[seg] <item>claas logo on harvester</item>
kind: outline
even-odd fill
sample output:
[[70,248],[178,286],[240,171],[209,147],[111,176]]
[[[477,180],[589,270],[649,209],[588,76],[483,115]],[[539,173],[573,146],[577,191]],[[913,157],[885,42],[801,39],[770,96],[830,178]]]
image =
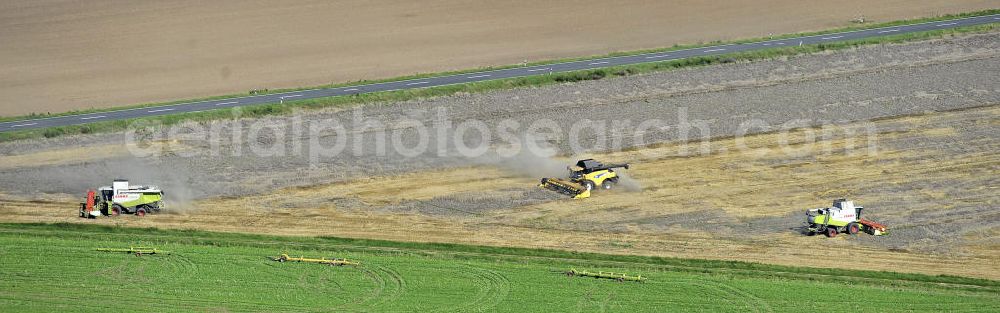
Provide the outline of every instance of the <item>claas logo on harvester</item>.
[[614,188],[619,182],[619,177],[614,169],[619,168],[629,169],[629,164],[604,164],[592,159],[578,160],[575,165],[568,167],[569,173],[568,178],[542,178],[539,186],[554,191],[571,196],[576,199],[580,199],[590,197],[592,190],[599,189],[609,190]]

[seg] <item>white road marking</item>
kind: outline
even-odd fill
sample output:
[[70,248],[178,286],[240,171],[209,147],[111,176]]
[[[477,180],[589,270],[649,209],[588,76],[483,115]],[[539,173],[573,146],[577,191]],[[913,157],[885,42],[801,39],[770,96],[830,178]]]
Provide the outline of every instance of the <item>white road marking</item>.
[[829,36],[831,37],[826,37],[820,38],[823,40],[829,40],[842,38],[845,36]]
[[492,76],[488,74],[484,74],[482,75],[469,76],[466,78],[470,79],[481,78],[485,77],[489,77]]
[[539,69],[533,69],[527,71],[529,72],[534,72],[539,71],[550,70],[550,68],[543,68]]
[[38,123],[24,123],[26,124],[21,124],[9,126],[12,128],[21,127],[36,125]]
[[669,55],[656,55],[652,56],[648,56],[644,58],[646,59],[651,59],[662,58],[669,57]]
[[146,111],[149,113],[154,113],[159,112],[170,111],[175,110],[172,108],[167,108],[169,109],[164,109],[152,110]]
[[296,97],[300,97],[303,95],[297,94],[295,95],[291,95],[278,97],[281,99],[292,98]]
[[764,43],[763,46],[769,46],[772,44],[768,43]]
[[606,61],[602,61],[598,62],[594,62],[588,64],[590,65],[596,65],[607,64],[610,62]]
[[886,30],[880,31],[877,33],[887,33],[896,32],[900,30],[898,29],[894,29],[890,30]]
[[348,89],[343,90],[345,91],[357,91],[360,89],[356,88],[352,88]]
[[420,82],[416,82],[410,83],[405,84],[408,86],[415,85],[426,84],[430,82],[424,81]]
[[97,116],[85,117],[80,118],[80,120],[88,120],[92,119],[103,118],[107,116],[101,115]]
[[784,42],[781,42],[777,43],[777,45],[785,45],[785,43]]
[[957,25],[957,23],[943,23],[941,24],[935,25],[940,27],[944,26],[948,26]]
[[717,49],[713,49],[702,51],[707,53],[709,52],[713,52],[724,51],[727,49],[719,48]]
[[231,102],[226,102],[214,104],[217,106],[223,105],[234,104],[238,103],[238,101],[229,101]]

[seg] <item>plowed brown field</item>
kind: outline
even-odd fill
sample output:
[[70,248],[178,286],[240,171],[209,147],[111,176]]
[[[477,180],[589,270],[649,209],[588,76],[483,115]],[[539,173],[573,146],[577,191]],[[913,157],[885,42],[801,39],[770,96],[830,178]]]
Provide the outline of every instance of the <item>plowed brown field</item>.
[[203,1],[181,0],[159,1],[99,1],[13,0],[0,2],[0,72],[0,116],[106,107],[246,92],[250,89],[296,87],[450,70],[454,70],[656,47],[842,27],[860,15],[877,22],[996,8],[996,0],[933,0],[929,1],[871,0],[824,1],[820,0],[714,1],[679,0],[579,1],[482,1],[438,0],[416,1]]

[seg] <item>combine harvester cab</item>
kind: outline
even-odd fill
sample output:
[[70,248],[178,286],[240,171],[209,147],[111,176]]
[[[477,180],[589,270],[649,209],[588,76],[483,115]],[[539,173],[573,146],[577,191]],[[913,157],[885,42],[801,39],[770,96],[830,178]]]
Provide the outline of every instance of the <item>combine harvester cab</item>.
[[613,170],[616,168],[629,168],[629,164],[604,164],[592,159],[586,159],[577,161],[576,166],[569,166],[569,179],[549,178],[542,178],[539,186],[551,190],[571,196],[576,199],[580,199],[590,197],[591,191],[597,188],[608,190],[613,189],[615,185],[619,182],[618,174]]
[[864,207],[854,205],[852,201],[848,201],[845,199],[838,199],[833,201],[833,206],[828,208],[809,209],[806,213],[807,235],[813,235],[820,233],[824,234],[828,237],[834,237],[841,233],[845,233],[853,235],[863,231],[871,235],[878,236],[888,234],[886,226],[872,221],[860,218]]
[[96,190],[88,190],[85,202],[81,203],[80,212],[80,217],[91,218],[99,216],[111,216],[123,214],[134,214],[138,216],[144,216],[149,213],[156,213],[165,207],[163,200],[163,192],[155,186],[132,186],[127,180],[116,179],[111,186],[102,187]]

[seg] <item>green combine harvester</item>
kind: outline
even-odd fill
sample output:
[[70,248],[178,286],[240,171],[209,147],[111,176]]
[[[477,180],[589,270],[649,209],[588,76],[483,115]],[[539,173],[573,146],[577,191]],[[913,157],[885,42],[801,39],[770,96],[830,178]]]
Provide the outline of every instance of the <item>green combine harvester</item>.
[[116,216],[122,214],[133,214],[137,216],[144,216],[150,213],[157,213],[165,207],[163,199],[163,192],[155,186],[141,186],[129,185],[128,180],[116,179],[111,186],[102,187],[96,190],[88,190],[85,201],[80,204],[80,217],[89,218],[95,218],[99,216]]
[[827,208],[811,209],[806,212],[806,231],[807,235],[824,234],[828,237],[835,237],[840,233],[846,233],[852,235],[862,232],[875,236],[879,236],[888,234],[887,226],[879,223],[861,218],[861,214],[864,208],[860,206],[855,206],[853,202],[845,199],[835,199],[832,207]]

